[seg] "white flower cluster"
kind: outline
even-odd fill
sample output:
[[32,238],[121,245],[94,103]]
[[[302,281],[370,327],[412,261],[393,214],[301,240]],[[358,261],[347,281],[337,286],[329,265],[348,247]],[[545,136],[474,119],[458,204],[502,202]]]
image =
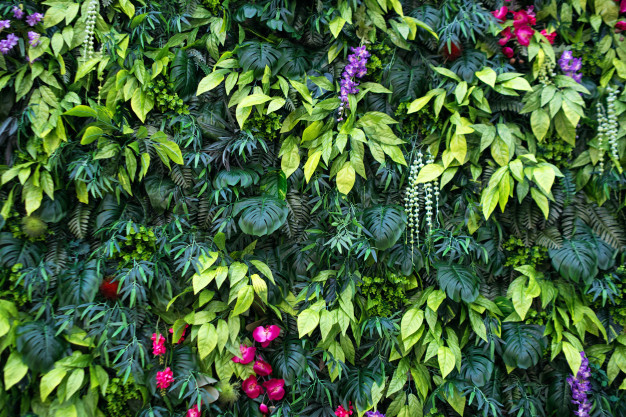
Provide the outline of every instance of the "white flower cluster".
[[607,87],[608,96],[607,97],[607,109],[606,114],[603,110],[602,105],[599,101],[597,105],[598,115],[598,147],[601,151],[599,158],[599,166],[600,172],[603,172],[604,166],[603,159],[604,159],[602,150],[606,139],[608,142],[611,154],[611,158],[615,164],[619,164],[620,159],[618,150],[617,141],[618,129],[619,129],[616,112],[615,111],[615,102],[619,89],[616,87]]
[[[430,164],[434,162],[433,156],[429,154],[425,163],[424,156],[419,150],[411,166],[407,188],[405,194],[405,209],[408,220],[409,242],[412,246],[416,243],[419,243],[420,217],[421,202],[420,199],[420,185],[417,180],[420,171],[426,164]],[[423,203],[425,214],[425,220],[428,228],[428,232],[432,233],[434,221],[437,217],[440,191],[436,180],[422,184]]]
[[87,11],[86,24],[85,34],[84,49],[84,59],[86,60],[90,59],[94,57],[94,49],[95,29],[97,17],[97,9],[99,4],[99,0],[91,0]]

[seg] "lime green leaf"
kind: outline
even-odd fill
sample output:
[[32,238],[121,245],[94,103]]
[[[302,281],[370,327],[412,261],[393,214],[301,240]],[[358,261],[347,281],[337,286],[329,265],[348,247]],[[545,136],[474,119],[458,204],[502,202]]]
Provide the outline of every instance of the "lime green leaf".
[[424,183],[432,181],[437,178],[443,173],[444,169],[441,165],[437,164],[428,164],[422,168],[419,173],[417,179],[417,183]]
[[12,351],[8,358],[6,363],[4,367],[4,390],[8,390],[14,385],[20,381],[25,376],[28,371],[28,367],[22,360],[22,355],[16,351]]
[[254,300],[254,288],[250,285],[244,285],[239,291],[237,297],[237,301],[232,313],[233,316],[236,316],[245,312],[248,311]]
[[202,79],[199,84],[196,94],[197,96],[213,89],[219,85],[225,78],[225,74],[230,71],[227,69],[221,69],[213,72]]
[[439,366],[443,379],[454,369],[456,361],[453,351],[449,348],[441,345],[438,349],[437,354]]
[[297,322],[299,334],[300,338],[312,332],[318,325],[320,317],[320,314],[316,311],[310,308],[302,311],[298,316]]
[[218,340],[218,336],[217,331],[214,325],[210,323],[204,323],[198,331],[198,352],[201,359],[205,358],[214,350],[217,345]]

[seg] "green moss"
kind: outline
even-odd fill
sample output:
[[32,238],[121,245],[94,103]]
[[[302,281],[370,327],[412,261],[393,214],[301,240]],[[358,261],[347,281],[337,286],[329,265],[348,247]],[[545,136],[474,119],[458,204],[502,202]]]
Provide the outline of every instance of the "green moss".
[[261,115],[255,112],[253,116],[249,117],[244,124],[244,130],[250,131],[254,136],[258,136],[267,141],[273,141],[278,138],[281,127],[281,123],[280,116],[275,113],[271,113],[268,115]]
[[138,232],[131,228],[125,240],[121,240],[119,252],[115,248],[111,257],[119,260],[119,266],[122,267],[124,263],[134,260],[149,260],[156,249],[156,238],[153,231],[141,225]]
[[507,259],[504,266],[509,266],[515,268],[524,265],[529,265],[535,268],[546,260],[547,258],[548,249],[540,246],[535,246],[529,247],[525,246],[521,239],[512,236],[502,245],[507,255]]
[[405,293],[405,289],[409,281],[408,277],[388,273],[386,277],[371,277],[363,276],[360,286],[361,294],[368,299],[367,306],[368,313],[375,316],[386,317],[390,316],[402,307],[407,300]]
[[431,106],[426,106],[417,112],[411,114],[407,114],[410,102],[401,102],[395,112],[396,119],[401,123],[400,127],[402,132],[405,136],[410,136],[417,135],[423,138],[427,136],[431,133],[442,129],[445,118],[440,118],[436,116]]
[[158,77],[148,85],[147,95],[153,99],[156,107],[161,113],[165,113],[171,111],[181,114],[189,114],[189,110],[183,101],[173,89],[173,85],[165,81],[163,77]]
[[120,378],[112,378],[109,383],[106,390],[105,401],[106,406],[102,408],[106,417],[133,417],[137,413],[129,407],[129,402],[134,401],[141,400],[141,395],[139,390],[135,387],[134,382],[131,378],[123,385]]

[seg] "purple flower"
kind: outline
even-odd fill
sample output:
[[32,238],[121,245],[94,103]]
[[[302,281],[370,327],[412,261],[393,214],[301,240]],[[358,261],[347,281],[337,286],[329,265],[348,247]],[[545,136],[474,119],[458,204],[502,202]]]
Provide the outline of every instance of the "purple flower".
[[36,13],[29,15],[26,19],[27,24],[32,27],[39,23],[43,18],[44,17],[43,14],[39,13]]
[[12,8],[14,18],[20,20],[22,19],[24,15],[24,11],[20,8],[16,6],[14,6],[13,9]]
[[348,96],[351,94],[357,94],[360,90],[356,87],[360,84],[352,78],[361,78],[367,74],[367,59],[370,55],[365,46],[355,48],[351,47],[352,54],[348,56],[348,64],[344,69],[340,83],[340,95],[341,104],[339,109],[340,117],[336,120],[340,121],[343,120],[342,114],[345,109],[349,108],[349,100]]
[[0,31],[4,30],[2,29],[6,29],[10,28],[10,20],[0,20]]
[[33,31],[29,31],[28,34],[29,43],[31,47],[36,47],[40,42],[39,40],[41,35],[38,33]]
[[384,417],[386,416],[378,411],[369,411],[365,413],[365,417]]
[[5,54],[6,54],[15,47],[18,43],[19,38],[14,34],[9,34],[6,39],[2,40],[0,40],[0,53]]
[[578,409],[574,414],[579,417],[589,417],[591,409],[591,403],[587,397],[587,392],[591,390],[591,384],[589,380],[591,373],[589,365],[589,361],[584,352],[581,352],[581,365],[576,376],[571,375],[567,378],[567,382],[570,386],[572,391],[572,403],[578,405]]
[[564,51],[560,58],[559,57],[558,63],[562,71],[568,76],[572,78],[577,82],[580,83],[582,79],[582,73],[578,73],[582,68],[582,58],[574,58],[571,51]]

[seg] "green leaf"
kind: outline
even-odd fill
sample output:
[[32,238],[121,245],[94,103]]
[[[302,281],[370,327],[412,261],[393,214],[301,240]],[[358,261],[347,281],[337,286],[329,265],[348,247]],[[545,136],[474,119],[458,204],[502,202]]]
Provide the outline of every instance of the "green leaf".
[[244,98],[238,105],[238,107],[248,107],[264,103],[271,100],[273,98],[272,97],[262,94],[258,93],[260,94],[252,94]]
[[252,285],[244,285],[238,292],[237,301],[232,313],[233,316],[236,316],[248,311],[254,300],[254,289]]
[[273,233],[285,223],[289,211],[285,201],[273,196],[265,194],[261,196],[244,199],[236,203],[233,212],[234,217],[241,213],[239,218],[238,225],[244,233],[257,236],[262,236]]
[[329,27],[332,34],[334,38],[337,38],[342,29],[346,22],[347,21],[340,16],[336,16],[333,20],[329,22]]
[[449,298],[456,302],[461,302],[470,303],[475,301],[479,294],[480,278],[468,267],[458,264],[449,264],[439,263],[435,265],[437,269],[437,279],[441,287],[446,293]]
[[419,183],[424,183],[433,181],[437,178],[443,173],[444,169],[441,165],[432,163],[434,164],[428,164],[421,169],[416,180],[418,184]]
[[550,192],[556,176],[554,169],[546,163],[532,169],[534,182],[542,189],[545,194],[549,194]]
[[40,394],[42,402],[45,402],[46,399],[50,394],[61,382],[67,373],[66,369],[62,367],[56,367],[41,377],[40,386]]
[[319,163],[319,161],[322,155],[322,150],[317,150],[313,154],[309,156],[304,166],[304,172],[307,183],[309,182],[311,177],[315,171]]
[[402,318],[401,323],[401,330],[402,340],[406,339],[410,336],[417,332],[422,325],[424,318],[424,313],[422,310],[415,308],[411,308],[405,312]]
[[506,81],[501,84],[503,87],[510,88],[515,90],[528,91],[532,91],[532,88],[528,82],[524,78],[518,77]]
[[573,375],[577,375],[582,362],[582,359],[579,351],[572,344],[567,341],[563,341],[562,345],[562,349],[568,363],[573,373]]
[[214,350],[217,345],[218,341],[218,334],[216,329],[214,325],[210,323],[204,323],[198,331],[198,351],[200,359],[204,359]]
[[131,101],[131,106],[133,110],[140,120],[144,123],[148,113],[153,109],[154,105],[154,100],[140,88],[137,88],[134,92]]
[[319,323],[320,315],[317,311],[309,308],[302,311],[298,316],[297,322],[299,334],[300,338],[310,333],[317,327]]
[[197,96],[213,89],[219,85],[224,79],[226,73],[231,72],[227,69],[221,69],[213,72],[202,79],[199,84],[196,94]]
[[530,325],[515,323],[504,323],[502,326],[504,344],[505,350],[503,355],[503,359],[506,365],[510,367],[517,367],[521,369],[527,369],[537,364],[543,356],[543,351],[546,347],[547,343],[543,335],[543,327],[536,325]]
[[350,161],[346,161],[337,174],[336,180],[337,184],[338,191],[343,194],[348,194],[351,190],[354,185],[356,177],[356,172]]
[[541,108],[539,108],[531,113],[530,121],[532,130],[534,134],[540,142],[544,139],[547,133],[550,126],[550,118],[547,112]]
[[4,390],[8,391],[11,387],[21,381],[27,373],[29,368],[22,360],[22,355],[16,351],[12,351],[10,354],[4,367]]
[[364,225],[374,238],[375,247],[380,250],[386,250],[392,247],[398,241],[405,229],[406,225],[406,215],[402,207],[397,205],[380,205],[369,208],[363,213]]
[[492,68],[488,67],[484,67],[484,68],[477,72],[476,73],[475,75],[482,81],[493,88],[495,85],[497,74]]
[[104,131],[100,128],[96,126],[88,126],[83,135],[81,140],[81,144],[83,145],[87,145],[93,142],[98,139],[103,135]]
[[84,380],[85,373],[84,370],[79,368],[74,370],[69,376],[67,380],[66,387],[66,393],[65,397],[68,401],[73,395],[75,393],[80,389]]
[[97,114],[96,110],[88,106],[82,105],[78,105],[62,114],[64,114],[64,115],[80,117],[90,117],[97,118],[98,114]]
[[75,79],[75,83],[76,82],[86,75],[91,72],[100,61],[101,59],[100,57],[96,57],[88,60],[80,64],[76,73]]
[[437,351],[437,355],[439,367],[443,378],[444,378],[454,369],[456,361],[455,356],[452,350],[448,347],[440,346]]

